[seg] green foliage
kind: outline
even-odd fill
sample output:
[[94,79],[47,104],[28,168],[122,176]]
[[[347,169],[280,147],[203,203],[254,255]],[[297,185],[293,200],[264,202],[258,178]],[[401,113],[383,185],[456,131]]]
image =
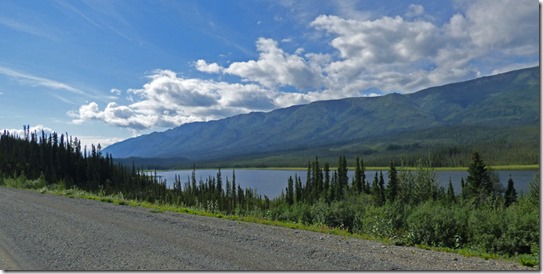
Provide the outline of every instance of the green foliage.
[[482,208],[472,210],[468,223],[469,238],[472,245],[484,250],[495,253],[512,255],[519,254],[531,253],[532,243],[539,243],[539,210],[531,206],[528,201],[522,201],[518,204],[514,204],[507,208]]
[[456,248],[463,246],[467,239],[466,230],[467,232],[467,224],[468,208],[464,207],[447,207],[438,202],[428,201],[415,208],[407,218],[407,227],[406,238],[409,243],[414,244],[424,244],[432,246]]
[[383,238],[398,238],[400,235],[398,229],[398,225],[401,224],[405,217],[402,213],[398,204],[392,204],[388,203],[382,206],[369,206],[365,208],[365,212],[360,221],[358,228],[361,233],[365,233]]
[[[339,187],[338,172],[334,172],[330,185],[331,192],[324,191],[320,199],[303,199],[288,208],[286,199],[280,208],[272,208],[272,218],[279,220],[297,221],[307,225],[320,225],[339,228],[355,233],[390,239],[397,244],[421,245],[459,250],[469,249],[489,258],[498,254],[513,256],[538,252],[539,234],[539,182],[533,182],[529,194],[506,206],[503,193],[495,184],[499,181],[485,165],[480,155],[473,154],[471,176],[467,183],[462,184],[464,194],[457,197],[450,182],[448,189],[439,188],[434,170],[429,162],[417,161],[417,168],[411,169],[401,167],[397,170],[392,161],[389,173],[389,184],[385,187],[382,173],[376,173],[368,193],[358,191],[358,179],[354,177],[352,187]],[[309,184],[315,183],[315,165],[311,162],[308,167]],[[328,193],[337,193],[338,189],[343,189],[343,196],[336,195],[328,196]],[[301,187],[300,193],[309,193],[306,185]],[[340,169],[344,158],[340,156]]]
[[329,227],[334,227],[338,228],[345,229],[352,232],[355,225],[356,212],[352,204],[346,202],[340,201],[342,202],[336,201],[328,206],[324,202],[320,202],[316,204],[311,207],[312,218],[314,224],[323,224]]
[[527,198],[531,205],[532,204],[535,208],[540,208],[540,173],[536,173],[536,178],[530,182],[529,187],[529,191],[527,195]]
[[0,135],[0,174],[14,174],[10,177],[0,176],[2,185],[9,187],[32,189],[54,188],[61,193],[72,197],[76,191],[88,191],[92,193],[98,193],[102,199],[122,205],[126,199],[145,201],[160,204],[176,204],[205,209],[211,211],[240,212],[242,213],[269,209],[270,203],[269,198],[260,196],[252,189],[243,189],[236,184],[234,172],[230,191],[225,191],[220,168],[216,177],[211,177],[197,183],[195,177],[183,187],[181,180],[177,178],[173,189],[167,189],[165,181],[159,180],[156,174],[151,175],[137,169],[134,165],[130,168],[120,165],[115,165],[110,155],[101,155],[100,146],[91,145],[90,152],[86,147],[82,149],[79,140],[63,134],[59,136],[56,132],[47,137],[43,131],[40,135],[26,131],[31,127],[25,127],[25,139],[5,132]]

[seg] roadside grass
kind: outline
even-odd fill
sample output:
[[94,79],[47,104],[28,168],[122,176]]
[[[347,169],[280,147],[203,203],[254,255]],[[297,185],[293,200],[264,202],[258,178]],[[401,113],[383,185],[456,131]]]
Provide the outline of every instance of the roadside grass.
[[[101,192],[97,194],[88,192],[74,187],[66,189],[62,183],[48,186],[42,186],[40,179],[36,180],[24,182],[17,177],[16,179],[4,179],[3,184],[4,187],[33,190],[43,194],[50,194],[75,198],[89,199],[112,204],[119,206],[125,206],[140,207],[149,209],[151,213],[157,213],[170,212],[225,219],[240,222],[244,222],[275,226],[341,236],[345,238],[355,238],[367,240],[377,241],[387,245],[404,245],[404,243],[394,239],[380,237],[364,234],[352,233],[344,229],[338,228],[331,228],[325,225],[306,225],[301,223],[284,221],[272,220],[261,216],[251,215],[239,216],[241,215],[232,215],[216,212],[211,212],[200,209],[184,207],[176,205],[156,203],[152,203],[145,201],[130,200],[123,197],[122,193],[111,195],[106,195]],[[517,262],[524,266],[539,268],[540,261],[539,254],[523,254],[510,257],[501,255],[484,252],[467,248],[453,249],[455,248],[434,247],[426,245],[414,245],[418,248],[440,252],[444,252],[455,253],[467,257],[479,257],[485,259],[497,259]]]

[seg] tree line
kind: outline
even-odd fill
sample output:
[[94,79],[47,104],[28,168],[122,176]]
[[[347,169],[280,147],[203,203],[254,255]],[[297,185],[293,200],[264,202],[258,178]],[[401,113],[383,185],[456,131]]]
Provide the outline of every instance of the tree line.
[[395,162],[391,161],[387,175],[388,179],[386,186],[382,171],[376,172],[372,181],[366,179],[366,172],[364,160],[357,157],[355,165],[354,176],[349,184],[347,160],[345,156],[340,156],[336,170],[331,171],[329,163],[321,164],[318,157],[313,161],[308,162],[306,181],[302,184],[302,179],[296,175],[288,179],[288,183],[280,198],[290,206],[294,204],[313,204],[320,201],[329,204],[335,201],[340,201],[350,195],[367,195],[374,205],[380,206],[388,202],[392,203],[397,200],[404,204],[416,205],[429,200],[445,200],[449,203],[460,201],[480,205],[490,200],[509,206],[517,200],[517,195],[513,180],[509,178],[507,190],[503,189],[499,179],[492,171],[487,168],[478,152],[473,152],[471,162],[469,167],[467,180],[461,179],[461,195],[456,195],[451,181],[446,189],[438,186],[438,183],[430,163],[424,164],[420,159],[417,163],[418,170],[414,171],[405,169],[398,172]]
[[131,166],[115,164],[111,155],[102,155],[100,146],[81,147],[81,141],[66,134],[50,134],[31,132],[25,125],[24,136],[17,136],[5,131],[0,137],[0,186],[11,180],[25,183],[24,187],[33,188],[51,187],[75,188],[103,195],[120,195],[127,199],[195,208],[227,214],[252,215],[273,220],[297,222],[306,224],[340,228],[356,233],[393,239],[399,244],[418,244],[454,248],[468,248],[502,254],[530,254],[539,257],[539,175],[532,181],[528,194],[518,197],[513,180],[509,179],[506,190],[502,187],[498,177],[488,168],[478,152],[472,153],[466,179],[461,181],[461,191],[456,195],[451,181],[446,188],[440,187],[431,163],[418,159],[415,170],[406,168],[403,163],[389,162],[389,169],[385,174],[378,172],[367,178],[364,159],[357,157],[354,166],[354,176],[350,179],[348,175],[349,166],[344,155],[339,156],[336,167],[332,168],[329,163],[321,163],[318,157],[308,163],[305,179],[296,175],[288,179],[287,186],[279,197],[270,199],[249,188],[243,189],[236,181],[235,170],[230,178],[224,176],[220,168],[215,176],[197,180],[194,166],[191,176],[184,181],[177,175],[171,187],[155,173]]
[[178,176],[171,189],[167,187],[167,182],[158,177],[155,172],[147,172],[140,168],[136,168],[133,163],[130,167],[119,164],[115,164],[111,155],[102,155],[100,145],[87,147],[81,147],[81,141],[67,134],[30,132],[29,127],[24,126],[24,136],[18,136],[5,131],[0,136],[0,184],[4,183],[4,178],[17,178],[20,183],[32,188],[54,186],[66,189],[75,188],[107,196],[121,194],[123,198],[154,203],[179,205],[229,213],[262,210],[269,206],[269,198],[258,195],[255,190],[249,188],[243,189],[236,184],[234,172],[232,181],[227,179],[224,183],[219,169],[216,177],[196,180],[194,170],[192,178],[183,185]]
[[[434,246],[453,248],[470,248],[494,253],[511,255],[520,254],[539,254],[539,175],[531,182],[528,194],[518,197],[513,180],[509,178],[506,189],[501,185],[499,177],[488,168],[478,152],[472,152],[467,177],[461,179],[461,190],[457,195],[450,180],[446,187],[440,187],[431,163],[418,160],[415,171],[391,160],[388,172],[376,172],[373,178],[366,178],[364,160],[356,158],[354,176],[350,181],[347,175],[348,166],[344,156],[339,157],[336,170],[331,171],[328,163],[321,164],[318,158],[309,162],[305,183],[297,176],[288,179],[287,186],[279,198],[272,201],[271,217],[277,220],[301,222],[307,224],[344,228],[354,233],[366,234],[394,239],[399,244],[423,244]],[[385,185],[385,175],[389,179]]]

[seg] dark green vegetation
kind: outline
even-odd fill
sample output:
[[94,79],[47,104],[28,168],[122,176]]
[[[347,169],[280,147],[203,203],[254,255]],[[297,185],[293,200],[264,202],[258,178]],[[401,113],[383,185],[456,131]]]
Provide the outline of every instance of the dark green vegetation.
[[316,102],[263,113],[250,113],[215,121],[191,123],[160,133],[152,133],[112,145],[103,150],[118,158],[130,158],[122,161],[127,164],[134,162],[149,168],[190,168],[195,163],[200,167],[237,167],[304,166],[306,160],[318,155],[322,161],[333,162],[342,153],[353,163],[357,156],[363,156],[368,166],[386,166],[391,159],[414,166],[419,158],[430,159],[433,166],[467,166],[472,152],[477,149],[489,165],[537,164],[539,160],[539,66],[483,78],[426,89],[412,94],[393,94],[369,98],[353,98]]
[[[166,188],[166,183],[135,169],[114,164],[110,155],[103,156],[98,148],[91,147],[90,152],[81,152],[79,142],[63,135],[39,136],[35,133],[26,132],[22,138],[3,133],[0,137],[0,185],[36,189],[45,192],[51,189],[59,189],[70,195],[85,191],[80,197],[96,198],[121,205],[155,205],[153,213],[166,209],[181,212],[193,212],[198,210],[213,213],[218,217],[238,217],[244,220],[256,219],[263,223],[301,224],[299,227],[319,227],[324,231],[341,231],[374,238],[386,239],[398,245],[412,245],[436,247],[456,251],[462,254],[497,254],[503,256],[513,256],[525,265],[539,266],[539,176],[531,183],[529,193],[518,198],[512,180],[505,191],[477,152],[469,160],[469,175],[463,183],[461,193],[456,196],[451,183],[446,190],[438,186],[432,167],[419,160],[416,170],[408,169],[391,161],[387,174],[377,173],[371,178],[364,178],[365,161],[357,157],[353,179],[348,177],[348,163],[345,156],[340,156],[336,169],[332,170],[328,163],[321,164],[318,158],[308,163],[306,178],[290,178],[287,187],[280,197],[270,200],[259,195],[250,189],[243,190],[235,183],[235,172],[231,180],[224,181],[220,169],[216,176],[197,182],[194,175],[183,184],[181,178],[177,178],[172,189]],[[383,176],[388,176],[389,183],[385,185]]]
[[[275,220],[294,221],[306,224],[318,224],[345,229],[353,233],[388,238],[400,245],[423,245],[455,249],[465,248],[503,255],[520,255],[525,259],[538,260],[539,252],[539,175],[530,185],[529,193],[522,197],[518,197],[514,188],[514,183],[511,179],[505,191],[496,176],[486,166],[478,152],[472,154],[468,178],[463,179],[461,192],[456,195],[450,182],[446,190],[439,186],[432,168],[419,160],[417,170],[406,169],[391,162],[389,170],[386,174],[376,172],[374,178],[364,178],[364,161],[357,158],[355,167],[354,178],[349,179],[346,174],[346,162],[344,156],[340,157],[337,170],[331,171],[327,162],[322,167],[318,159],[309,164],[305,183],[299,178],[289,179],[287,188],[279,199],[272,201],[271,218]],[[385,185],[383,176],[388,176],[389,183]]]
[[201,208],[212,211],[219,209],[231,212],[236,208],[241,211],[263,209],[263,204],[267,199],[256,195],[255,191],[248,189],[242,189],[235,184],[235,177],[231,186],[229,181],[223,184],[219,170],[216,178],[210,178],[197,184],[194,176],[181,192],[181,182],[176,182],[174,189],[168,189],[165,182],[158,179],[155,175],[147,174],[133,165],[130,169],[120,164],[114,164],[110,154],[103,156],[100,147],[91,146],[89,152],[86,147],[82,149],[79,140],[63,134],[59,136],[55,133],[47,136],[42,132],[40,136],[35,132],[29,132],[25,126],[25,136],[14,136],[6,132],[0,135],[0,185],[37,189],[52,187],[59,189],[79,189],[104,196],[119,195],[123,198],[162,204],[168,203]]

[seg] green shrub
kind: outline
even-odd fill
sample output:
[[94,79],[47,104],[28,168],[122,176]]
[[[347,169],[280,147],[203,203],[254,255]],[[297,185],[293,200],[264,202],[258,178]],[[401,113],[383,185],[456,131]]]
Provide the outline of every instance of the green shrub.
[[369,234],[377,237],[390,238],[398,237],[399,236],[397,227],[398,221],[403,216],[398,216],[396,210],[392,210],[393,205],[387,204],[383,206],[367,206],[363,216],[358,218],[358,222],[357,227],[359,231],[365,234]]
[[326,218],[326,225],[330,227],[334,227],[346,229],[351,232],[353,228],[354,224],[355,215],[355,211],[352,205],[344,202],[335,202],[331,204],[330,209]]
[[505,221],[503,234],[496,247],[497,251],[501,253],[506,253],[510,255],[518,254],[539,253],[539,245],[533,243],[539,243],[539,209],[534,207],[527,200],[523,200],[505,209],[503,216]]
[[473,209],[468,219],[468,234],[470,245],[484,251],[496,253],[500,248],[499,248],[505,228],[507,224],[503,215],[503,211],[498,209],[484,208]]
[[327,223],[328,216],[330,215],[330,206],[325,202],[321,200],[321,201],[318,202],[311,206],[311,212],[313,224],[322,225],[326,225]]
[[294,212],[292,213],[296,216],[298,216],[298,220],[297,221],[303,224],[308,225],[312,224],[312,219],[311,210],[310,206],[306,204],[301,204],[303,205],[298,205],[294,207],[293,206]]
[[416,207],[413,211],[407,218],[407,225],[406,240],[412,244],[424,244],[432,246],[455,248],[462,247],[466,240],[467,214],[467,210],[461,207],[453,208],[446,207],[439,203],[429,201]]
[[66,190],[66,185],[64,180],[62,179],[58,181],[57,184],[57,190],[61,191]]

